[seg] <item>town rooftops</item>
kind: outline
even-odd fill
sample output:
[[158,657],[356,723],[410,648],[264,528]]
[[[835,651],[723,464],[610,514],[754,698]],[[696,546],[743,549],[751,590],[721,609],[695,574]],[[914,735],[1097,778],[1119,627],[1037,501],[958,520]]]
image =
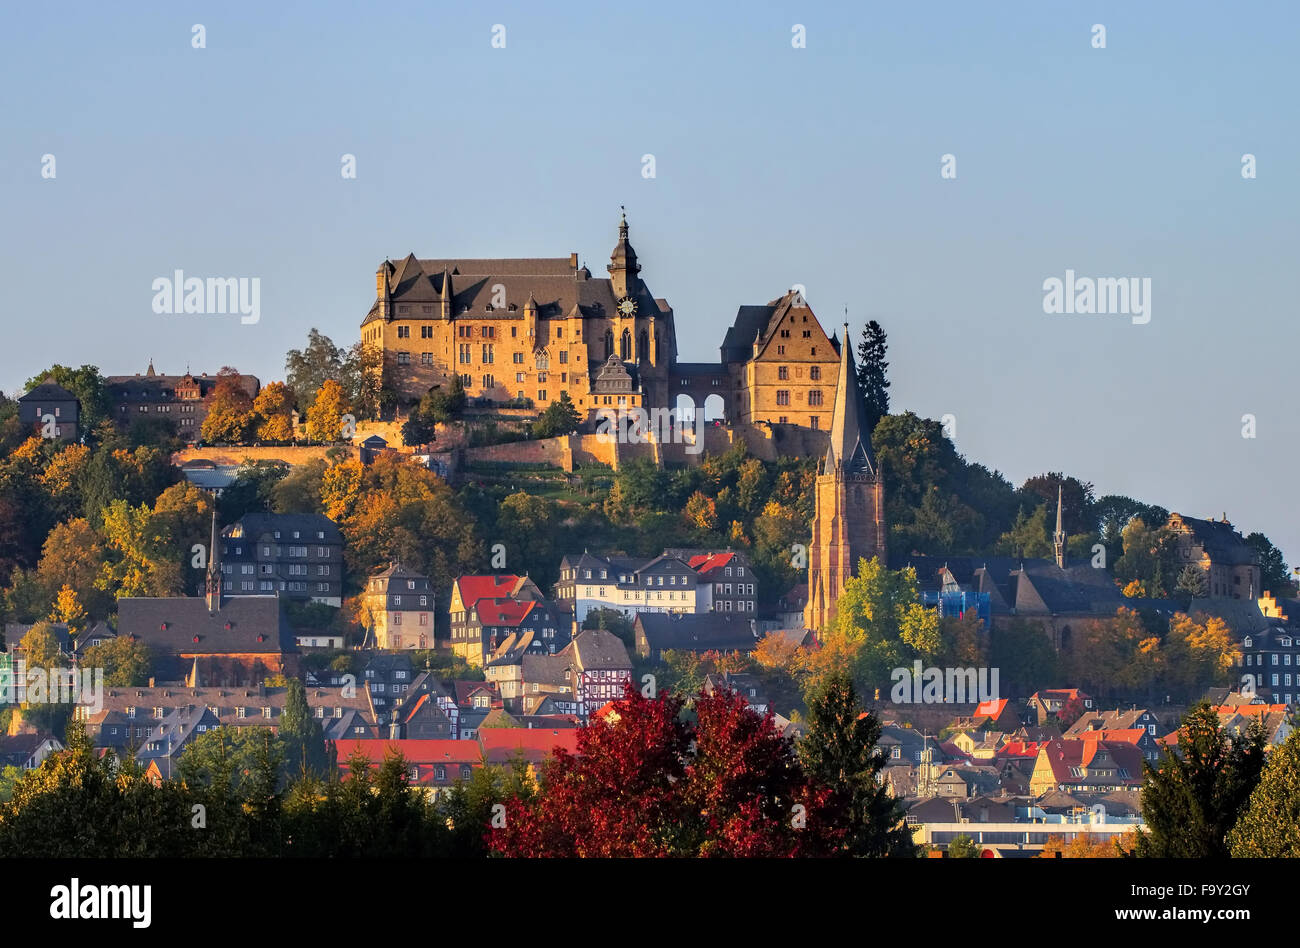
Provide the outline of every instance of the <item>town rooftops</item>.
[[246,514],[235,523],[228,526],[221,532],[225,539],[276,539],[283,541],[294,539],[310,542],[342,543],[342,537],[337,524],[328,517],[318,514],[281,514],[265,512],[252,512]]

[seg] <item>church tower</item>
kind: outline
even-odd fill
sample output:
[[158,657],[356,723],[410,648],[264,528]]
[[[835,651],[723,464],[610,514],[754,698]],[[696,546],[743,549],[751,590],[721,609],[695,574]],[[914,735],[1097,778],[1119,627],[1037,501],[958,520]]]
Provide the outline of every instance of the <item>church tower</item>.
[[864,407],[852,354],[847,323],[841,343],[840,366],[828,449],[815,482],[815,510],[809,558],[809,598],[805,613],[806,627],[824,633],[833,617],[835,603],[861,559],[886,558],[886,532],[883,485],[871,451],[869,431],[863,430]]

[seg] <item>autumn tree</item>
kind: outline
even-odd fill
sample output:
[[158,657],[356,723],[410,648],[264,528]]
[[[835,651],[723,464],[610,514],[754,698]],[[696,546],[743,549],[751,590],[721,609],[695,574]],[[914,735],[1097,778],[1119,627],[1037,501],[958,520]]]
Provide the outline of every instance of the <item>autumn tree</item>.
[[294,403],[293,391],[283,382],[271,382],[262,388],[252,405],[256,439],[266,441],[290,441],[293,437],[293,420],[292,415]]
[[67,625],[71,636],[76,637],[88,625],[89,617],[79,600],[76,592],[71,586],[64,584],[56,595],[53,608],[49,617],[51,621]]
[[253,410],[253,399],[241,383],[241,378],[237,369],[227,366],[218,371],[215,387],[207,399],[208,412],[200,429],[201,438],[207,442],[222,442],[239,443],[246,440],[256,419]]
[[96,585],[105,561],[106,549],[100,536],[84,518],[75,518],[54,527],[45,540],[36,574],[43,587],[52,597],[53,591],[64,585],[70,586],[90,617],[104,619],[112,609],[112,600]]
[[349,413],[349,406],[344,392],[338,381],[328,377],[321,385],[312,401],[312,406],[308,414],[306,428],[308,436],[311,440],[321,442],[335,442],[341,439],[343,433],[344,415]]

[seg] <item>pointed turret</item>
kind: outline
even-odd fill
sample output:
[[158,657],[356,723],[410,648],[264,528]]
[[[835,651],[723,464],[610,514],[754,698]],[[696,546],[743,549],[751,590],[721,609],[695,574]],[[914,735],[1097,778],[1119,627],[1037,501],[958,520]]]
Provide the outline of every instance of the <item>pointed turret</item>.
[[206,578],[206,596],[208,608],[212,612],[219,611],[221,604],[221,581],[219,563],[219,541],[216,510],[214,505],[212,515],[210,541],[208,556],[208,566]]
[[611,288],[616,300],[629,295],[635,289],[637,276],[641,268],[637,261],[637,256],[628,239],[629,230],[624,209],[619,226],[619,239],[611,255],[611,262],[607,268],[611,279]]
[[1058,482],[1058,500],[1056,520],[1056,526],[1054,534],[1054,549],[1056,564],[1060,569],[1065,569],[1066,536],[1063,527],[1062,494],[1062,485]]
[[453,294],[451,275],[447,267],[444,267],[439,294],[441,313],[442,318],[449,319],[454,315],[453,310]]
[[841,345],[841,360],[828,448],[824,463],[824,473],[837,472],[844,475],[875,475],[875,470],[870,450],[870,432],[863,432],[863,412],[862,399],[848,338],[848,324],[844,323],[846,343]]

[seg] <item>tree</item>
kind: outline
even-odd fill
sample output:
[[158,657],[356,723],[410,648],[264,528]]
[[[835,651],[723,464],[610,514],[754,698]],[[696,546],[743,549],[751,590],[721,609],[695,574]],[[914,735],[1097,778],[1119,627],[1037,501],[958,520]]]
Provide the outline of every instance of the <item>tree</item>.
[[1031,515],[1026,516],[1023,509],[1019,512],[1013,525],[998,541],[997,550],[998,554],[1025,558],[1045,558],[1053,556],[1053,546],[1048,527],[1048,513],[1046,504],[1040,504]]
[[334,442],[340,440],[344,424],[343,417],[349,410],[345,395],[341,386],[335,379],[330,378],[325,380],[315,394],[308,416],[306,428],[308,436],[311,440],[321,442]]
[[253,410],[253,399],[241,383],[241,378],[237,369],[227,366],[218,371],[216,384],[208,399],[208,412],[200,429],[200,435],[203,441],[240,443],[246,440],[257,420]]
[[533,438],[543,439],[570,433],[576,429],[581,419],[567,392],[561,391],[559,398],[553,401],[541,414],[532,427]]
[[1184,716],[1176,747],[1164,748],[1157,768],[1145,761],[1141,808],[1147,830],[1137,838],[1137,855],[1146,858],[1225,858],[1229,856],[1228,834],[1247,807],[1260,778],[1264,763],[1264,738],[1262,729],[1255,723],[1246,734],[1227,734],[1220,728],[1217,713],[1207,704],[1198,705]]
[[290,349],[285,358],[286,384],[292,390],[296,404],[310,415],[314,399],[327,379],[339,379],[342,375],[346,353],[329,338],[314,327],[309,331],[307,344],[302,350]]
[[1209,590],[1208,578],[1205,571],[1196,565],[1188,563],[1179,573],[1175,592],[1187,598],[1204,598],[1208,596]]
[[1126,847],[1120,837],[1092,840],[1089,834],[1078,833],[1067,843],[1062,836],[1050,836],[1041,851],[1038,858],[1119,858],[1131,851],[1132,845]]
[[52,622],[67,624],[71,636],[75,637],[87,626],[89,619],[88,615],[82,606],[75,591],[71,586],[64,584],[56,595],[53,609],[49,617]]
[[[864,419],[868,432],[874,431],[876,424],[889,413],[889,403],[887,370],[889,365],[885,358],[888,347],[886,333],[875,319],[868,321],[862,332],[862,337],[858,345],[858,355],[857,374],[859,387],[863,395],[866,412]],[[843,344],[849,344],[847,338]]]
[[147,683],[152,674],[152,657],[149,647],[142,642],[122,634],[85,649],[82,661],[83,667],[104,668],[104,685],[111,687],[122,687],[141,686]]
[[254,415],[255,436],[258,440],[273,441],[290,441],[293,437],[293,392],[284,382],[271,382],[262,388],[252,405],[252,411]]
[[1228,844],[1232,857],[1300,858],[1300,730],[1292,732],[1285,742],[1271,752],[1258,784],[1251,794],[1246,809],[1228,835]]
[[1296,585],[1281,551],[1275,547],[1265,535],[1259,532],[1254,532],[1245,537],[1245,542],[1257,551],[1260,561],[1262,590],[1255,590],[1256,595],[1269,591],[1278,598],[1289,597],[1295,594]]
[[942,646],[939,634],[939,618],[936,610],[921,605],[915,569],[890,571],[874,556],[870,561],[860,559],[856,576],[847,580],[837,600],[834,620],[824,635],[821,649],[810,656],[808,691],[815,691],[825,677],[836,672],[847,673],[870,689],[890,681],[892,669],[906,665],[916,658],[929,658],[938,654]]
[[954,838],[948,845],[947,852],[949,858],[979,858],[982,848],[968,835],[963,833]]
[[313,716],[307,702],[302,681],[295,677],[288,680],[285,705],[278,734],[285,744],[285,761],[289,778],[295,779],[309,775],[324,777],[328,775],[328,759],[322,728]]
[[718,520],[715,501],[697,490],[688,500],[683,512],[683,518],[689,526],[699,533],[706,533],[716,529]]
[[916,850],[904,821],[904,811],[878,777],[887,760],[877,746],[882,729],[879,720],[860,706],[851,678],[839,673],[830,675],[817,690],[808,706],[807,731],[797,746],[804,771],[813,784],[830,790],[824,804],[827,816],[843,834],[836,840],[835,851],[844,856],[913,856]]
[[20,644],[29,668],[40,668],[47,669],[59,667],[63,664],[63,652],[53,629],[48,621],[41,621],[34,624],[23,637]]
[[532,801],[507,800],[505,828],[494,830],[489,843],[496,853],[522,857],[735,856],[770,856],[825,852],[827,828],[819,806],[820,797],[809,792],[791,745],[770,723],[747,708],[745,699],[725,691],[696,698],[697,725],[681,717],[682,700],[664,689],[650,700],[629,684],[610,719],[595,719],[578,732],[578,756],[559,749],[543,769],[540,793]]
[[102,539],[84,518],[74,518],[53,528],[46,538],[36,573],[38,580],[49,596],[62,585],[70,586],[91,617],[104,619],[112,608],[111,600],[96,585],[107,555]]

